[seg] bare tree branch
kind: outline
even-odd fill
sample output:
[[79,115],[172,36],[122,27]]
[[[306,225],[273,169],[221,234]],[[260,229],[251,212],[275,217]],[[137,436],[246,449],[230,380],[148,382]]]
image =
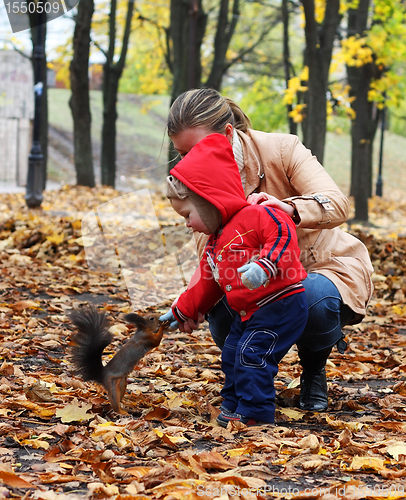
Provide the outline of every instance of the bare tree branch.
[[231,66],[240,61],[248,54],[254,51],[254,50],[264,39],[267,34],[280,22],[280,18],[278,17],[271,22],[262,32],[254,43],[245,49],[238,53],[235,57],[225,64],[224,69],[224,74]]
[[92,44],[93,43],[95,47],[99,49],[106,58],[107,60],[108,56],[105,50],[93,39],[91,39]]
[[32,56],[29,56],[19,49],[12,41],[2,37],[0,37],[0,41],[2,41],[11,45],[12,45],[13,49],[24,57],[32,61]]

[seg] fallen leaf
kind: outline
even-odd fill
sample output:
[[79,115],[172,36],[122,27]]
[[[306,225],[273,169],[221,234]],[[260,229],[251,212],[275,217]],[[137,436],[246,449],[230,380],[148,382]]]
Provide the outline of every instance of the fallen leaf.
[[61,423],[74,422],[80,422],[90,420],[95,415],[91,413],[89,414],[86,412],[92,408],[91,403],[80,406],[76,398],[75,398],[72,403],[67,404],[65,407],[56,411],[56,417],[61,419]]

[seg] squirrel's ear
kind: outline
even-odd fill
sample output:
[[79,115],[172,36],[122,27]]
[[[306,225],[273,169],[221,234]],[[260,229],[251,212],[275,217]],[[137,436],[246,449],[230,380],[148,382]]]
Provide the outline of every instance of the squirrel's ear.
[[144,327],[148,324],[147,323],[144,317],[135,313],[129,313],[131,314],[126,314],[124,317],[125,320],[140,327]]

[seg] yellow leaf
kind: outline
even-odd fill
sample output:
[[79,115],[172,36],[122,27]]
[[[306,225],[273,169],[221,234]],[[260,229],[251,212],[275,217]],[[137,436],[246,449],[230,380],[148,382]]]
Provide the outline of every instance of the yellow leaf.
[[171,443],[176,444],[187,442],[191,442],[188,439],[183,436],[171,436],[162,432],[157,429],[153,429],[153,430],[157,435],[160,438],[166,437]]
[[116,442],[118,447],[122,449],[130,445],[131,443],[131,441],[123,436],[119,433],[116,436]]
[[47,240],[56,245],[57,245],[61,244],[64,240],[64,235],[63,233],[57,234],[58,233],[54,233],[50,236],[47,236]]
[[72,403],[68,404],[62,409],[58,409],[56,413],[56,417],[61,418],[62,423],[73,422],[78,422],[90,420],[94,415],[93,413],[88,414],[87,411],[93,407],[90,403],[83,406],[79,406],[77,398],[75,398]]
[[386,450],[388,454],[395,458],[397,460],[399,459],[399,455],[406,455],[406,443],[404,442],[398,442],[389,446],[388,446]]
[[48,442],[38,439],[28,439],[21,441],[21,445],[26,445],[35,449],[43,449],[48,450],[50,446]]
[[365,457],[357,456],[353,458],[352,462],[347,470],[355,470],[370,469],[374,470],[378,472],[385,470],[386,468],[384,465],[384,460],[380,458],[376,457]]
[[246,447],[242,448],[240,448],[232,449],[228,450],[226,453],[229,457],[240,456],[244,455],[245,454],[249,454]]
[[303,418],[304,414],[304,413],[297,410],[295,410],[291,408],[280,408],[279,411],[283,414],[289,417],[290,419],[295,420],[299,420]]
[[309,67],[305,65],[299,77],[301,81],[308,81],[309,77]]
[[392,309],[394,313],[400,316],[405,316],[406,314],[406,305],[403,306],[397,305],[393,306],[392,305]]

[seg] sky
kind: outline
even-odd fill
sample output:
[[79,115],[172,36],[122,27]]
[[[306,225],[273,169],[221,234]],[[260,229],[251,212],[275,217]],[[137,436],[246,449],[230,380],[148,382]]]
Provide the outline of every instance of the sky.
[[[72,10],[65,15],[51,21],[47,23],[47,36],[46,43],[47,59],[52,60],[54,53],[55,55],[54,49],[58,46],[66,42],[67,39],[73,35],[74,25]],[[12,32],[3,0],[0,0],[0,46],[2,48],[4,40],[12,40],[20,48],[30,54],[32,49],[30,34],[30,30],[27,30],[16,33]],[[8,48],[12,48],[10,44]]]

